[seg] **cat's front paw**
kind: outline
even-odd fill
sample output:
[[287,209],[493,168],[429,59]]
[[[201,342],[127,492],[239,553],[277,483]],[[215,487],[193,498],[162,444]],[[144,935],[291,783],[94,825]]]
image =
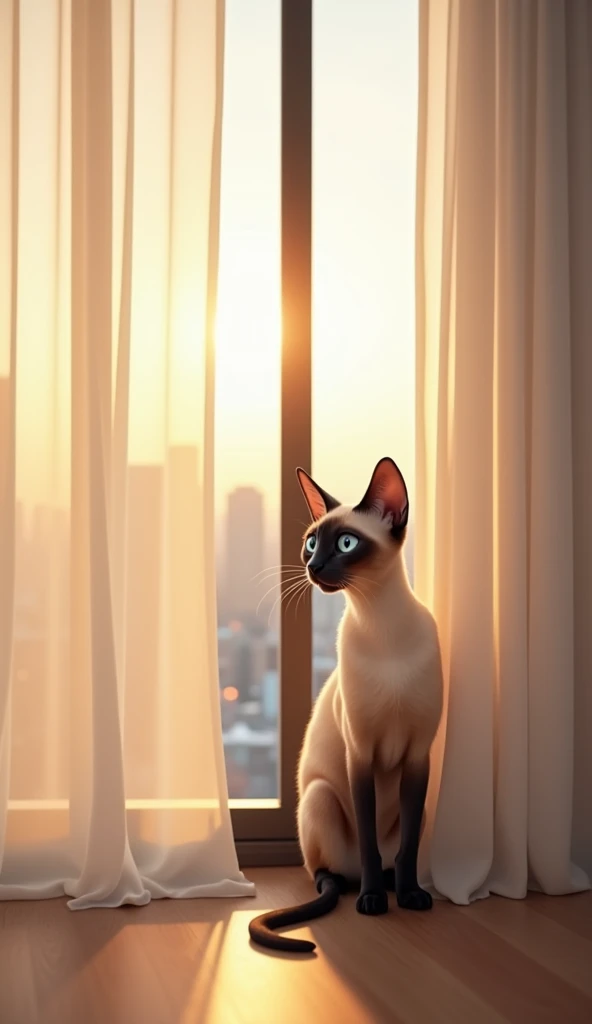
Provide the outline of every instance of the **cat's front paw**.
[[416,910],[428,910],[432,908],[432,896],[426,891],[418,887],[397,892],[397,898],[398,906],[405,909]]
[[375,916],[387,913],[388,909],[388,896],[385,889],[380,890],[362,891],[357,899],[356,906],[356,910],[360,913],[366,915]]

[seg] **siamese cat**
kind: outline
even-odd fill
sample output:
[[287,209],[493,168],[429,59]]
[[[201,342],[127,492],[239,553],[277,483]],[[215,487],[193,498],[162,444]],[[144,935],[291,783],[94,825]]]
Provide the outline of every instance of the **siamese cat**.
[[296,471],[313,522],[304,535],[301,557],[308,580],[324,593],[345,592],[346,608],[338,629],[337,666],[318,697],[306,731],[298,768],[298,835],[306,869],[316,886],[319,897],[301,906],[265,913],[249,923],[251,940],[270,949],[301,953],[313,952],[315,943],[277,935],[273,930],[304,922],[330,912],[354,881],[360,885],[356,908],[363,915],[380,915],[388,911],[387,889],[395,892],[399,907],[412,910],[429,910],[433,899],[417,882],[417,854],[423,826],[430,750],[440,719],[442,703],[442,669],[437,627],[431,614],[411,591],[402,554],[409,513],[408,493],[401,471],[389,457],[378,462],[364,497],[355,507],[344,506],[318,486],[302,468]]

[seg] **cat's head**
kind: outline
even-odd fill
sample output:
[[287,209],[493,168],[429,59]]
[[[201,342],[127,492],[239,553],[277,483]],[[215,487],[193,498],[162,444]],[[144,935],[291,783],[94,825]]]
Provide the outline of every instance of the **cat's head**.
[[398,557],[405,537],[409,512],[409,500],[404,478],[394,461],[388,457],[380,460],[375,468],[369,485],[361,501],[354,507],[343,505],[320,487],[303,469],[297,469],[298,479],[313,521],[304,536],[301,557],[311,582],[327,593],[359,587],[366,580],[380,581],[391,568],[393,560]]

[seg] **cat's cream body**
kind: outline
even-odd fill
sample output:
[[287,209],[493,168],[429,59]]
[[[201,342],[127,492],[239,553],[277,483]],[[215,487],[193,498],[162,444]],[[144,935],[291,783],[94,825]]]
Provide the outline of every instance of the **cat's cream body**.
[[[442,672],[437,630],[432,615],[411,591],[401,553],[397,554],[380,582],[370,577],[358,582],[359,590],[346,590],[347,605],[338,630],[338,664],[318,697],[305,736],[298,771],[299,808],[298,813],[299,840],[309,874],[322,867],[351,879],[360,878],[361,865],[354,813],[346,760],[352,754],[361,762],[375,765],[377,839],[384,866],[393,864],[399,845],[399,786],[402,761],[420,762],[427,757],[439,722],[442,704]],[[388,544],[383,523],[376,517],[342,509],[326,516],[339,515],[345,528],[361,529],[379,544]]]
[[301,556],[308,581],[325,593],[344,592],[347,606],[338,630],[338,664],[318,698],[306,731],[298,769],[298,832],[305,865],[315,884],[318,897],[300,906],[266,912],[249,923],[250,939],[270,949],[302,953],[313,952],[315,943],[276,934],[278,930],[330,913],[352,881],[360,881],[356,910],[369,917],[389,912],[388,889],[395,892],[398,906],[406,910],[430,910],[432,896],[421,888],[417,876],[417,861],[429,774],[429,751],[439,723],[442,704],[442,671],[437,629],[432,616],[410,589],[402,553],[409,516],[409,501],[403,475],[388,456],[378,463],[363,499],[354,507],[343,505],[317,485],[303,469],[296,470],[313,521],[304,534]]

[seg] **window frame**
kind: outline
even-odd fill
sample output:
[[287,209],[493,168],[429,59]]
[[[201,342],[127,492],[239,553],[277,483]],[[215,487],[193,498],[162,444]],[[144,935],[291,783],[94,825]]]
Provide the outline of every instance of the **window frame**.
[[[294,564],[299,562],[304,505],[295,471],[297,466],[311,468],[312,408],[311,375],[312,333],[312,0],[282,0],[281,19],[281,278],[282,302],[281,409],[281,504],[280,509],[281,564]],[[241,865],[299,863],[301,859],[296,836],[296,770],[302,739],[312,704],[312,608],[310,588],[299,603],[298,618],[286,610],[286,602],[281,601],[278,748],[279,799],[277,806],[257,806],[257,800],[249,806],[231,806],[232,825]],[[283,581],[282,597],[288,584]]]

